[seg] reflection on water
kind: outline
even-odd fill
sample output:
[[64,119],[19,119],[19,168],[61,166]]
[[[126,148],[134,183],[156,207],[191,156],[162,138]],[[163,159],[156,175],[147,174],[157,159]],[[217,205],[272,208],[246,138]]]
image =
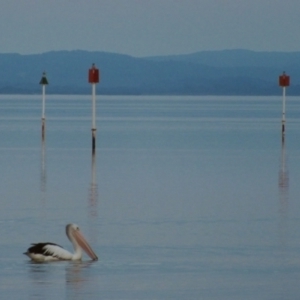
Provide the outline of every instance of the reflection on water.
[[[293,101],[291,128],[284,145],[279,137],[277,116],[279,106],[273,98],[201,97],[190,98],[184,97],[116,97],[103,101],[101,147],[92,157],[85,136],[90,127],[90,107],[86,96],[55,96],[51,109],[53,125],[49,127],[49,140],[40,141],[40,122],[35,117],[38,100],[28,98],[0,100],[1,170],[1,249],[5,252],[0,261],[0,287],[2,299],[206,299],[296,299],[300,293],[299,282],[300,265],[298,257],[299,223],[300,204],[297,200],[300,186],[289,181],[290,175],[295,183],[300,176],[299,124],[300,108],[298,98]],[[99,262],[74,262],[32,263],[21,252],[34,235],[48,241],[54,236],[57,243],[66,243],[61,227],[73,220],[80,225],[99,258]]]
[[[289,192],[289,175],[287,162],[286,151],[286,147],[285,140],[283,135],[281,150],[280,165],[278,181],[279,195],[279,247],[281,255],[280,259],[281,267],[283,268],[287,268],[289,264],[287,259],[288,255],[288,220]],[[284,275],[280,274],[280,289],[281,298],[284,299],[289,293],[289,291],[285,279]]]
[[70,261],[66,266],[66,285],[69,286],[73,288],[79,289],[88,279],[85,273],[85,269],[89,268],[95,261],[84,261],[86,262],[80,261]]
[[29,269],[29,275],[32,281],[37,284],[44,284],[46,283],[50,273],[49,274],[49,270],[47,267],[48,263],[40,263],[32,261],[28,261]]
[[41,211],[42,215],[42,219],[44,219],[46,218],[46,214],[47,186],[47,182],[46,163],[46,143],[44,139],[42,139],[41,148],[41,158],[40,177],[40,191],[41,193],[40,198],[42,210]]
[[46,141],[42,140],[41,149],[41,167],[40,180],[40,184],[42,195],[42,200],[43,204],[45,202],[46,192],[46,180],[47,182],[46,173],[46,151],[45,142]]
[[89,272],[88,271],[88,270],[94,262],[95,261],[89,261],[85,262],[79,261],[75,261],[73,262],[69,262],[66,266],[65,280],[66,282],[66,289],[67,299],[82,299],[82,294],[86,294],[87,298],[86,290],[88,282],[91,277]]
[[289,184],[289,176],[287,163],[286,152],[286,148],[285,141],[283,138],[282,142],[281,151],[281,161],[280,166],[278,183],[279,191],[279,196],[280,206],[279,210],[280,216],[280,243],[283,247],[286,243],[287,225],[288,210],[288,206],[289,198],[288,200]]
[[282,142],[281,155],[281,164],[279,172],[279,178],[278,183],[280,194],[280,202],[281,206],[280,210],[282,214],[286,214],[288,207],[288,196],[289,180],[289,176],[287,163],[286,154],[286,149],[285,142]]
[[96,179],[96,155],[94,152],[92,155],[92,159],[91,182],[89,194],[89,203],[90,213],[90,217],[97,217],[97,212],[98,194],[98,187]]
[[[30,280],[33,287],[31,296],[34,298],[43,299],[52,299],[51,292],[55,284],[56,287],[60,286],[64,290],[65,288],[67,295],[67,299],[82,299],[82,294],[86,288],[87,283],[91,278],[89,270],[90,266],[95,262],[93,261],[86,261],[50,262],[43,262],[41,263],[30,261],[28,263],[28,275]],[[65,283],[63,279],[63,278],[65,278]]]
[[53,283],[56,284],[57,277],[58,279],[60,274],[55,274],[56,269],[54,271],[50,263],[39,263],[31,261],[28,261],[27,266],[28,264],[28,275],[32,289],[30,289],[30,299],[48,299],[50,293],[51,296],[51,291],[53,288]]
[[92,244],[97,244],[97,238],[98,234],[97,225],[96,226],[98,219],[98,188],[96,174],[96,155],[93,151],[92,157],[91,172],[91,182],[89,190],[88,203],[88,217],[89,235],[89,239]]

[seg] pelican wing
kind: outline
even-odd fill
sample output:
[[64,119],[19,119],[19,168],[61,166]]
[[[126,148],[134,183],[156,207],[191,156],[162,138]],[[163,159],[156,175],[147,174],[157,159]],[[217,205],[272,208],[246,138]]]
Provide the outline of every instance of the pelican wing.
[[35,260],[69,260],[72,258],[72,254],[68,251],[66,250],[62,247],[56,244],[52,243],[36,243],[38,244],[33,244],[27,251],[25,254]]

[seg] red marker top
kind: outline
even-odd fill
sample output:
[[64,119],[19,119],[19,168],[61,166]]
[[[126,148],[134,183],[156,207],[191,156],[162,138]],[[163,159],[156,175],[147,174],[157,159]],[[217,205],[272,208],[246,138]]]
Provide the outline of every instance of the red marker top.
[[279,85],[282,87],[288,87],[290,84],[290,76],[286,75],[284,71],[283,73],[280,77],[279,75]]
[[98,70],[95,66],[95,64],[93,64],[91,69],[89,69],[88,79],[89,83],[99,83],[99,68]]

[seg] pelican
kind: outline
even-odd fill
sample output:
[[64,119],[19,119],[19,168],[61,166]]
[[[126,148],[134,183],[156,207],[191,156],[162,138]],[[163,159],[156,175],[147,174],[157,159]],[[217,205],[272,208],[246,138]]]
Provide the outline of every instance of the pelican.
[[31,260],[40,262],[47,261],[72,260],[81,260],[82,256],[82,250],[84,250],[89,257],[93,260],[98,260],[98,258],[82,234],[79,228],[76,224],[67,224],[66,227],[66,234],[69,239],[73,245],[74,249],[74,253],[73,254],[66,250],[62,247],[56,244],[52,243],[37,243],[32,245],[24,254],[28,256]]

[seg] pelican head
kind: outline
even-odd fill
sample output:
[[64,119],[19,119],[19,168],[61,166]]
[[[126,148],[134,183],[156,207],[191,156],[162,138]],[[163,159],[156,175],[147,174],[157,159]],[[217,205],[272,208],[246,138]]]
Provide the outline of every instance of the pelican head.
[[74,255],[73,260],[81,259],[82,255],[82,250],[84,250],[89,257],[93,260],[98,260],[97,256],[87,241],[84,237],[79,228],[76,224],[69,224],[67,225],[66,226],[66,234],[73,245],[75,251]]

